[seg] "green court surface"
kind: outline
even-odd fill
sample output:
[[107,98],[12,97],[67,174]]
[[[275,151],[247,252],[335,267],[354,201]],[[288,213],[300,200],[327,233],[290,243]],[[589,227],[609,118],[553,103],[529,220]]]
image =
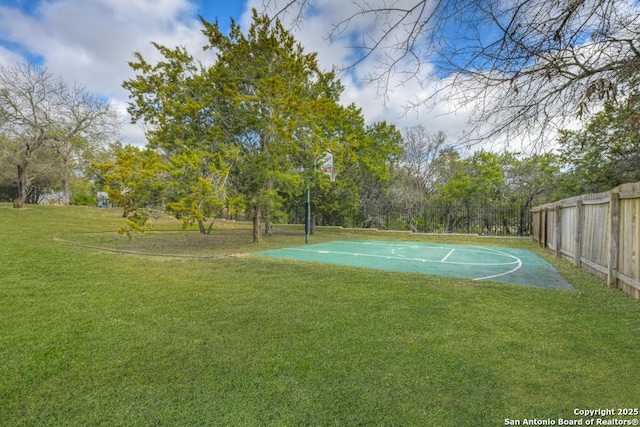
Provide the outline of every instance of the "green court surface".
[[479,281],[485,280],[548,288],[569,290],[574,289],[560,275],[555,268],[531,251],[523,249],[479,247],[462,245],[360,240],[342,240],[338,241],[252,253],[254,255],[349,266],[461,278]]

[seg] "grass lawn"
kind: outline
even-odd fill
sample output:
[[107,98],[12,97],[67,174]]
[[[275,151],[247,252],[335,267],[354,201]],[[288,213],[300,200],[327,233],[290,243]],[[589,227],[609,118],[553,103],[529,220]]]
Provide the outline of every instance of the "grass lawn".
[[[458,279],[331,266],[250,256],[222,256],[303,244],[304,237],[300,227],[276,227],[277,234],[254,246],[249,225],[223,222],[207,237],[180,230],[180,224],[169,220],[156,221],[153,231],[131,239],[112,233],[123,223],[118,211],[76,207],[28,206],[20,211],[0,203],[0,425],[211,426],[311,425],[484,426],[505,425],[505,419],[589,419],[574,415],[574,409],[640,408],[640,304],[565,262],[556,261],[525,240],[429,236],[323,229],[311,238],[315,242],[346,238],[396,239],[530,248],[553,264],[578,291],[562,291],[487,282],[470,284]],[[160,257],[91,249],[63,242],[148,254],[177,254],[210,258]]]

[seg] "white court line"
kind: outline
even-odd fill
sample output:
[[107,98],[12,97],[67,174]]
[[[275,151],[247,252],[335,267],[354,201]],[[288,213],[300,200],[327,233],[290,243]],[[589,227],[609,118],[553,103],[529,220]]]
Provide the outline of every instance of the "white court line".
[[[371,245],[392,247],[391,251],[395,255],[402,256],[401,254],[397,254],[393,248],[394,247],[398,247],[401,249],[419,249],[430,250],[451,249],[451,246],[435,246],[435,244],[425,243],[420,242],[417,244],[409,245],[407,244],[413,242],[401,243],[373,242],[350,241],[345,240],[343,241],[331,241],[324,244],[339,244],[341,247],[347,244],[358,245]],[[512,258],[517,258],[512,255],[481,246],[465,245],[459,245],[461,248],[452,248],[460,251],[469,252],[487,253],[488,251]],[[495,265],[493,264],[471,263],[455,262],[452,264],[479,265]],[[470,248],[476,248],[474,249],[468,249]]]
[[403,258],[407,258],[406,257],[405,255],[396,253],[396,249],[394,248],[392,248],[391,251],[392,255],[395,256]]
[[444,263],[453,253],[455,250],[456,249],[451,249],[451,250],[440,262]]
[[495,249],[485,248],[481,248],[495,253],[513,258],[516,260],[517,266],[511,270],[501,273],[484,277],[471,279],[474,280],[485,280],[494,278],[506,275],[516,271],[520,269],[523,264],[521,259],[513,255]]
[[[439,260],[432,260],[420,258],[413,258],[396,256],[382,255],[367,254],[350,252],[336,251],[316,250],[300,248],[288,248],[285,250],[290,250],[306,252],[311,252],[323,254],[349,255],[359,257],[368,257],[390,259],[394,259],[435,263],[443,263]],[[483,266],[501,266],[517,264],[520,260],[513,256],[505,253],[505,256],[516,259],[516,261],[501,263],[478,263],[456,262],[450,262],[447,264],[460,265]],[[520,264],[516,269],[520,268]],[[481,279],[473,279],[477,281]]]
[[513,269],[506,272],[493,275],[479,278],[474,278],[471,280],[477,280],[475,281],[491,279],[509,274],[518,270],[522,267],[522,262],[519,258],[518,261],[518,266]]

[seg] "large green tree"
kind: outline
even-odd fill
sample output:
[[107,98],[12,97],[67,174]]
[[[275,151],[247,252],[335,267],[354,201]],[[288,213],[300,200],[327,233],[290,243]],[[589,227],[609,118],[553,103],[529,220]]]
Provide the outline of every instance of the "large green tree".
[[529,156],[524,156],[508,152],[499,156],[504,178],[504,182],[500,191],[502,201],[510,204],[519,207],[519,234],[524,234],[528,215],[532,207],[559,199],[564,196],[562,183],[564,176],[562,172],[562,166],[557,155],[553,153],[536,154]]
[[640,180],[640,125],[640,95],[634,94],[623,104],[607,104],[604,109],[599,113],[582,129],[578,131],[564,131],[559,140],[561,147],[561,158],[568,170],[564,182],[566,191],[572,195],[605,191],[626,182],[634,182]]
[[504,181],[500,160],[497,154],[485,151],[475,152],[472,157],[464,159],[454,152],[448,157],[444,157],[441,167],[442,182],[437,187],[440,198],[448,202],[468,204],[475,203],[490,203],[498,201],[500,197],[500,189]]
[[260,221],[276,218],[284,199],[319,180],[316,170],[318,161],[327,150],[333,150],[339,159],[345,158],[355,128],[344,125],[353,109],[342,107],[338,101],[343,88],[333,72],[320,70],[315,54],[305,53],[302,47],[279,23],[260,16],[254,11],[253,22],[246,35],[233,20],[229,34],[224,34],[217,24],[202,19],[203,33],[209,39],[205,48],[216,54],[211,66],[204,66],[183,48],[170,48],[154,43],[163,58],[152,65],[138,53],[130,64],[138,75],[123,84],[132,94],[129,109],[134,121],[144,121],[148,127],[149,148],[159,154],[166,168],[163,200],[165,209],[188,221],[197,221],[203,233],[205,220],[224,204],[244,209],[251,214],[254,224],[253,241],[260,241]]
[[250,213],[254,224],[253,235],[254,243],[260,240],[260,224],[263,216],[268,219],[278,212],[287,196],[296,193],[305,185],[323,152],[329,149],[339,150],[339,141],[345,137],[339,126],[339,121],[345,110],[338,103],[342,87],[333,72],[320,70],[314,53],[309,54],[278,21],[273,22],[267,17],[261,17],[254,11],[252,24],[246,35],[234,21],[228,35],[223,34],[217,23],[203,22],[209,42],[207,48],[217,51],[217,61],[211,70],[214,80],[215,95],[220,99],[220,128],[227,144],[238,149],[240,160],[231,171],[235,194]]
[[128,107],[134,121],[144,121],[148,127],[147,136],[150,150],[157,151],[167,173],[156,178],[164,180],[162,204],[166,211],[182,219],[185,223],[196,222],[201,233],[207,233],[206,222],[215,217],[227,201],[227,183],[231,167],[237,159],[237,150],[226,142],[221,130],[221,123],[224,119],[220,98],[213,88],[216,83],[211,69],[200,64],[182,47],[170,48],[153,43],[163,59],[152,65],[138,53],[134,54],[137,59],[129,64],[137,73],[136,77],[124,82],[123,86],[129,90],[132,101]]
[[[344,174],[346,178],[354,182],[357,189],[357,204],[361,212],[368,211],[373,211],[379,206],[381,201],[388,204],[389,198],[390,183],[393,176],[392,172],[402,150],[402,135],[395,126],[384,122],[379,122],[366,126],[364,138],[355,142],[354,150],[355,158]],[[371,218],[363,218],[368,227],[374,225],[369,223]]]
[[442,220],[448,233],[454,226],[462,221],[470,221],[470,207],[476,207],[486,207],[501,201],[501,191],[504,181],[503,173],[499,155],[491,152],[483,151],[478,151],[468,158],[464,158],[454,149],[443,150],[432,163],[434,170],[436,192],[433,197],[433,201],[442,208]]
[[523,156],[516,153],[507,152],[500,156],[504,179],[504,183],[501,191],[503,200],[510,203],[522,204],[527,210],[536,205],[549,202],[562,197],[563,195],[560,183],[563,177],[562,166],[558,155],[551,153],[536,154],[529,156]]
[[355,208],[362,210],[370,210],[382,200],[387,200],[393,167],[401,152],[402,135],[394,125],[384,122],[377,122],[366,126],[359,109],[351,106],[344,122],[345,129],[350,129],[349,137],[344,139],[343,144],[334,155],[334,165],[338,168],[336,182],[331,184],[327,178],[319,180],[312,203],[315,213],[322,218],[322,222],[334,225],[344,225]]

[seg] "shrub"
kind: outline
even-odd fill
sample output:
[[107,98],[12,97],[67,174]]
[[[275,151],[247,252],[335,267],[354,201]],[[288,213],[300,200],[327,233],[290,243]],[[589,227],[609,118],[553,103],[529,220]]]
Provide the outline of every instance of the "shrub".
[[97,205],[98,202],[96,194],[86,193],[76,193],[71,196],[70,203],[72,205],[92,206]]

